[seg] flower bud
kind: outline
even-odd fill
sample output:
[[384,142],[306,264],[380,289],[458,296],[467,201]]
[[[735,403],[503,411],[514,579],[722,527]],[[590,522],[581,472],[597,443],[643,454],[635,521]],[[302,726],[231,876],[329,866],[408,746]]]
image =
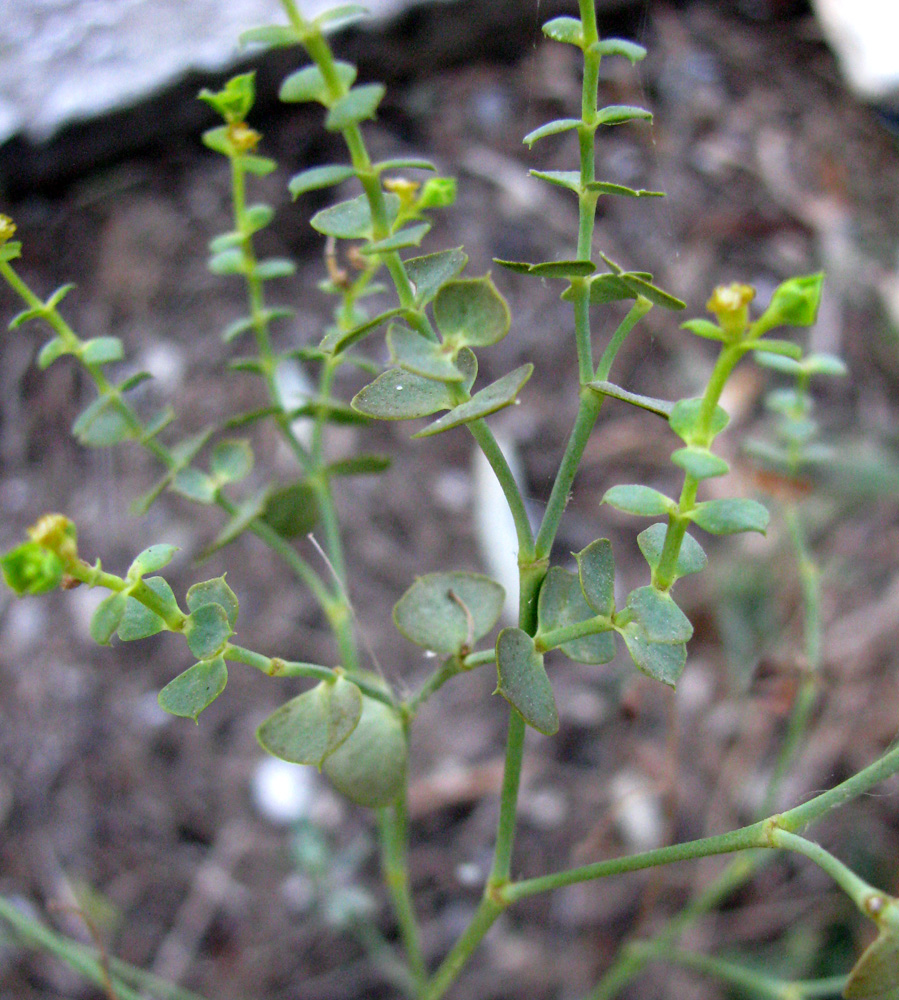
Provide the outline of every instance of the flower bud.
[[0,214],[0,245],[8,242],[14,236],[17,227],[11,218],[5,215]]
[[33,542],[55,554],[65,564],[72,562],[78,558],[77,545],[77,531],[74,523],[62,514],[54,513],[42,516],[33,526],[28,529],[28,534]]
[[732,337],[739,337],[746,329],[749,319],[748,306],[755,296],[755,289],[748,285],[737,283],[717,286],[706,305],[707,310],[716,316],[722,328]]
[[23,544],[5,554],[0,560],[0,566],[5,582],[18,596],[42,594],[51,591],[61,584],[63,576],[63,563],[57,554],[34,541]]

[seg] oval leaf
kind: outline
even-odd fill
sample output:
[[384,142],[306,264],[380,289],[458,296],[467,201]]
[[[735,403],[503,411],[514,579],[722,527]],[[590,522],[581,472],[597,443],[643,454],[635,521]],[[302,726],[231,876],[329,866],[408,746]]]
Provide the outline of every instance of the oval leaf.
[[508,305],[489,277],[485,276],[477,279],[459,279],[443,283],[434,300],[434,317],[443,339],[455,347],[466,346],[486,346],[497,343],[505,337],[510,328],[511,316]]
[[[452,396],[446,384],[413,374],[402,369],[390,369],[361,390],[353,399],[351,405],[361,413],[381,420],[402,420],[419,418],[453,406]],[[469,349],[462,349],[457,358],[457,364],[465,376],[462,385],[467,391],[473,383],[477,369],[476,357]]]
[[558,42],[567,43],[582,48],[584,41],[582,24],[580,20],[570,17],[557,17],[545,23],[542,30],[547,37]]
[[128,597],[123,593],[113,593],[104,599],[97,607],[91,619],[90,626],[90,633],[95,642],[101,645],[108,645],[111,638],[119,627],[125,612]]
[[261,518],[281,536],[289,540],[310,533],[318,521],[319,510],[314,491],[309,483],[300,481],[274,491],[268,496]]
[[431,301],[443,285],[462,271],[468,259],[461,247],[410,259],[404,262],[407,275],[414,288],[416,305],[420,307]]
[[187,618],[184,625],[184,633],[188,646],[193,654],[200,660],[207,660],[219,655],[233,632],[229,618],[224,608],[218,604],[206,604],[198,607]]
[[650,641],[638,623],[633,621],[620,632],[630,655],[636,666],[645,674],[674,688],[683,671],[686,661],[686,646],[682,644],[659,643]]
[[712,534],[721,535],[753,531],[765,534],[770,515],[763,505],[751,499],[735,498],[708,501],[697,505],[687,516],[702,529]]
[[257,731],[257,738],[261,746],[272,755],[288,762],[314,766],[320,769],[327,757],[340,747],[354,731],[359,722],[362,710],[362,697],[358,687],[346,678],[339,677],[334,683],[324,681],[280,707],[261,724]]
[[[124,614],[118,629],[118,637],[123,641],[131,641],[149,637],[167,629],[165,621],[132,597],[128,597]],[[177,603],[174,594],[166,580],[161,577],[152,577],[142,581],[174,611],[177,611]]]
[[503,607],[506,594],[502,586],[491,579],[480,574],[461,572],[429,574],[418,578],[399,600],[393,609],[393,619],[399,631],[407,638],[418,645],[443,655],[454,655],[465,647],[469,648],[495,626]]
[[462,382],[464,375],[453,362],[452,358],[443,346],[426,339],[419,334],[398,325],[391,325],[387,335],[387,341],[392,361],[407,371],[441,382]]
[[649,487],[637,484],[613,486],[605,494],[601,502],[621,511],[639,516],[660,516],[672,512],[677,508],[675,502],[663,494]]
[[663,593],[650,586],[644,586],[633,591],[628,595],[627,606],[634,619],[640,626],[648,641],[654,643],[683,644],[692,637],[693,627],[687,618],[668,593]]
[[212,452],[210,460],[210,470],[219,484],[242,481],[251,471],[253,466],[253,453],[249,443],[242,439],[229,439],[217,443]]
[[[681,438],[687,445],[696,444],[704,446],[709,442],[698,440],[702,436],[700,424],[703,400],[697,397],[678,401],[674,406],[669,417],[669,424],[673,432]],[[726,411],[721,406],[716,406],[708,431],[710,440],[714,438],[726,428],[730,418]]]
[[212,703],[224,690],[228,677],[227,667],[222,657],[216,657],[195,664],[164,687],[158,695],[158,701],[161,708],[171,714],[196,720],[200,713]]
[[191,612],[195,611],[204,605],[215,604],[221,606],[225,612],[229,623],[232,627],[236,624],[239,606],[237,597],[226,582],[225,575],[195,584],[188,591],[186,597],[186,604]]
[[615,569],[610,540],[600,539],[593,542],[575,556],[578,566],[579,581],[585,598],[591,609],[597,614],[611,617],[615,607],[614,591]]
[[[595,616],[597,612],[587,603],[578,577],[559,567],[551,567],[541,588],[538,603],[538,616],[540,633],[585,621]],[[609,630],[569,641],[559,647],[565,655],[576,662],[587,664],[606,664],[614,658],[616,650],[614,635]]]
[[514,403],[520,390],[530,377],[533,371],[533,365],[529,363],[516,369],[479,392],[468,401],[454,407],[452,411],[413,436],[417,438],[429,436],[439,433],[491,414]]
[[293,176],[288,183],[288,190],[294,199],[309,191],[322,189],[336,185],[350,178],[355,175],[355,171],[351,166],[341,165],[334,166],[324,166],[308,169]]
[[325,128],[330,131],[340,131],[365,120],[374,118],[378,106],[386,93],[386,87],[381,84],[367,84],[352,89],[332,106],[325,119]]
[[708,449],[694,446],[676,450],[671,456],[672,462],[699,481],[724,475],[729,472],[730,466],[723,458],[710,452]]
[[[279,99],[284,102],[295,102],[318,101],[323,103],[327,96],[327,87],[321,72],[317,66],[309,66],[293,73],[284,80],[279,91]],[[356,67],[348,63],[339,61],[334,64],[338,74],[344,87],[351,87],[356,77]]]
[[582,125],[581,119],[557,119],[542,126],[527,134],[522,141],[530,147],[539,140],[549,136],[557,134],[577,128]]
[[141,578],[144,574],[157,572],[170,563],[179,547],[168,544],[156,544],[145,549],[133,560],[127,572],[127,577],[132,580]]
[[527,723],[545,735],[553,735],[559,730],[559,718],[551,686],[543,664],[543,656],[536,650],[533,638],[518,628],[508,628],[499,633],[496,648],[496,658],[498,674],[498,692],[519,712]]
[[878,937],[863,953],[849,975],[843,994],[846,1000],[899,1000],[899,933],[893,928],[883,927]]
[[[698,542],[690,534],[684,534],[675,569],[675,579],[701,571],[707,566],[707,556]],[[650,568],[655,571],[660,562],[667,530],[667,523],[656,523],[639,534],[637,539],[639,547]]]

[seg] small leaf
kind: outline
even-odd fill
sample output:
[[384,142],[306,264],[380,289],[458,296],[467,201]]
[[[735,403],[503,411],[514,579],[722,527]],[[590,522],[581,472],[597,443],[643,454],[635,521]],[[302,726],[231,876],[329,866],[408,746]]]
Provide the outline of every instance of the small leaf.
[[416,203],[416,210],[424,210],[434,208],[445,208],[455,203],[457,194],[457,183],[454,177],[436,177],[426,181],[422,188]]
[[239,35],[238,41],[241,46],[255,44],[270,47],[289,47],[300,44],[300,37],[292,26],[284,25],[267,25],[246,30]]
[[355,729],[345,742],[325,759],[322,769],[339,791],[357,805],[379,808],[392,804],[400,793],[405,779],[407,750],[402,724],[396,712],[382,702],[363,696],[361,716]]
[[44,370],[61,357],[68,354],[73,353],[60,337],[56,337],[44,344],[38,355],[37,362],[39,369]]
[[374,164],[373,169],[379,174],[386,171],[399,170],[416,169],[436,172],[437,168],[431,161],[420,158],[401,157],[384,160]]
[[838,356],[826,353],[815,353],[806,357],[803,361],[803,370],[810,375],[822,375],[834,377],[848,376],[849,370],[845,362]]
[[262,519],[281,536],[289,540],[309,533],[316,525],[319,515],[319,510],[314,491],[306,481],[300,481],[273,491],[266,501]]
[[637,622],[632,622],[620,632],[630,655],[636,666],[645,674],[674,688],[683,671],[686,661],[686,646],[682,644],[658,643],[650,641]]
[[570,17],[557,17],[545,23],[542,29],[544,34],[549,38],[556,41],[571,44],[583,49],[584,42],[583,28],[580,20]]
[[264,228],[269,225],[274,217],[274,209],[270,205],[262,203],[256,203],[248,207],[245,212],[244,220],[250,233],[256,232]]
[[286,258],[270,258],[259,262],[256,266],[255,271],[257,278],[264,281],[287,276],[294,274],[296,270],[296,264],[292,261]]
[[368,335],[387,323],[391,318],[407,316],[407,311],[402,307],[394,307],[362,323],[348,331],[336,327],[326,335],[319,346],[321,350],[327,353],[340,354]]
[[107,447],[135,437],[135,431],[120,411],[118,400],[111,396],[100,396],[77,418],[72,428],[72,433],[81,444],[91,447]]
[[21,241],[9,241],[4,244],[0,245],[0,261],[11,261],[21,256],[21,250],[22,246]]
[[601,502],[609,505],[618,510],[639,516],[658,516],[670,513],[676,509],[676,503],[665,495],[647,486],[636,484],[632,485],[621,485],[610,488],[605,494]]
[[675,404],[670,402],[652,397],[632,393],[618,386],[606,381],[595,381],[587,384],[589,388],[601,395],[611,397],[631,404],[668,419]]
[[199,660],[207,660],[220,655],[228,639],[233,633],[228,616],[224,608],[218,604],[213,603],[200,606],[187,617],[184,626],[184,632],[188,646],[193,654]]
[[695,446],[675,450],[671,456],[671,461],[699,481],[727,474],[730,469],[729,464],[721,457],[712,453],[708,449]]
[[651,586],[645,586],[634,590],[628,595],[627,606],[635,621],[639,624],[647,639],[651,643],[683,644],[692,637],[693,628],[686,616],[668,593],[663,593]]
[[218,442],[212,451],[210,462],[210,470],[218,484],[223,484],[241,481],[251,472],[253,465],[253,454],[252,449],[248,441],[241,439],[229,439]]
[[765,534],[769,519],[769,513],[763,505],[751,499],[734,498],[708,501],[697,505],[687,516],[702,529],[712,534],[721,535],[753,531]]
[[134,580],[142,578],[146,573],[155,573],[169,564],[178,550],[177,546],[162,543],[153,545],[145,549],[134,559],[129,568],[127,574],[128,579]]
[[186,597],[186,604],[191,612],[195,611],[204,605],[215,604],[221,606],[225,612],[229,623],[233,628],[236,624],[238,613],[238,599],[226,582],[225,575],[195,584],[188,591]]
[[653,303],[667,309],[678,311],[686,308],[686,303],[675,296],[652,284],[648,281],[632,274],[625,273],[620,276],[620,280],[624,282],[632,291]]
[[435,297],[433,306],[435,321],[445,342],[456,348],[463,346],[489,346],[502,340],[510,330],[511,316],[508,305],[489,277],[453,280],[444,283]]
[[[298,102],[317,101],[324,104],[327,98],[327,86],[321,72],[317,66],[310,66],[293,73],[284,80],[279,91],[279,99],[284,102]],[[351,87],[356,77],[357,71],[355,66],[345,62],[337,61],[335,67],[342,84],[346,87]]]
[[[447,385],[400,369],[389,369],[362,390],[351,400],[353,408],[368,416],[384,420],[405,420],[428,416],[440,410],[449,409],[453,406],[453,399]],[[476,356],[469,350],[462,348],[457,358],[457,363],[465,375],[462,387],[467,391],[473,383],[477,370]]]
[[94,641],[100,645],[108,645],[112,637],[116,632],[120,625],[126,609],[127,597],[123,592],[111,594],[102,601],[93,613],[90,624],[90,634]]
[[498,691],[522,716],[527,723],[545,735],[553,735],[559,730],[559,718],[550,682],[543,664],[543,656],[536,650],[533,638],[519,628],[505,628],[498,636],[496,647],[496,657],[498,676]]
[[899,934],[894,927],[882,924],[879,936],[863,953],[850,972],[843,994],[846,1000],[899,1000]]
[[589,47],[589,51],[597,53],[602,56],[622,56],[626,58],[634,65],[647,56],[647,50],[638,44],[618,38],[606,38],[594,43]]
[[545,181],[556,186],[560,186],[577,194],[580,193],[581,176],[579,171],[541,171],[532,169],[528,173],[534,177]]
[[[690,534],[684,534],[674,573],[675,579],[701,571],[707,566],[707,556],[699,544]],[[638,534],[637,543],[650,568],[655,571],[660,562],[667,530],[667,523],[656,523]]]
[[264,750],[285,761],[321,768],[326,758],[345,742],[358,725],[362,711],[363,700],[358,687],[346,678],[339,677],[332,683],[324,681],[278,708],[257,728],[257,739]]
[[415,290],[415,303],[419,308],[431,301],[445,283],[456,277],[466,265],[468,258],[460,247],[410,259],[404,262],[406,273]]
[[120,393],[126,392],[151,379],[152,375],[146,371],[140,371],[130,376],[121,382],[118,387]]
[[[128,596],[125,611],[118,629],[118,637],[123,641],[131,641],[149,637],[167,629],[165,621],[134,598]],[[172,611],[178,611],[177,602],[171,588],[163,577],[151,577],[143,581],[157,596],[161,598]]]
[[572,260],[562,261],[544,262],[532,264],[529,272],[535,276],[561,279],[584,278],[592,274],[596,268],[590,261]]
[[613,614],[615,606],[614,590],[615,574],[615,567],[610,543],[608,539],[600,539],[593,542],[576,555],[580,585],[587,603],[596,614],[609,617]]
[[382,84],[369,84],[353,88],[332,106],[325,119],[325,128],[330,131],[340,131],[365,120],[374,118],[376,110],[386,93],[386,87]]
[[[538,602],[539,630],[543,633],[566,626],[580,623],[596,616],[596,612],[587,602],[578,576],[557,566],[550,569],[541,587]],[[577,662],[587,664],[606,664],[614,658],[616,650],[614,635],[611,631],[599,631],[593,634],[564,643],[559,647],[564,655]]]
[[377,454],[359,454],[348,458],[330,463],[324,468],[324,473],[329,476],[348,476],[370,474],[377,474],[387,470],[391,464],[391,460],[389,456]]
[[312,22],[317,26],[328,26],[328,30],[333,30],[339,21],[342,26],[349,21],[368,16],[369,12],[365,6],[359,4],[351,3],[337,6],[324,11],[316,16]]
[[213,253],[208,262],[208,267],[211,272],[219,276],[226,276],[242,274],[246,273],[246,264],[242,250],[237,248],[232,248]]
[[410,226],[397,232],[390,236],[378,241],[367,244],[361,248],[362,255],[373,255],[395,251],[412,246],[418,246],[431,227],[431,223],[425,222]]
[[[707,442],[698,440],[701,431],[700,422],[703,404],[703,400],[697,397],[678,401],[674,406],[669,417],[669,425],[672,431],[689,445],[695,443],[705,446]],[[721,406],[716,406],[708,431],[710,439],[714,438],[726,428],[730,418],[726,411]]]
[[[370,238],[372,226],[370,207],[366,195],[361,195],[356,198],[341,202],[322,210],[314,215],[310,221],[310,225],[321,233],[339,238],[354,239]],[[399,200],[396,195],[386,194],[385,201],[388,212],[388,224],[392,224],[396,218],[399,207]]]
[[124,350],[121,340],[116,337],[99,337],[85,341],[82,345],[80,352],[81,360],[87,365],[103,365],[114,362],[121,361],[124,357]]
[[728,335],[715,323],[705,319],[694,319],[681,324],[681,328],[687,330],[695,335],[703,338],[721,342],[726,342]]
[[610,182],[594,181],[587,184],[586,190],[600,194],[622,196],[636,198],[654,197],[666,197],[665,192],[642,189],[635,189],[622,185]]
[[634,120],[652,120],[652,113],[640,107],[621,105],[614,105],[599,109],[594,119],[594,125],[615,125]]
[[753,323],[751,329],[753,334],[758,337],[769,330],[781,326],[811,326],[816,320],[823,286],[824,274],[820,273],[789,279],[777,287],[767,308],[760,318]]
[[519,392],[533,372],[533,365],[529,363],[520,367],[478,392],[469,400],[454,407],[451,412],[440,418],[413,436],[417,438],[434,435],[488,415],[515,403]]
[[293,176],[288,183],[288,189],[291,195],[295,199],[306,192],[334,186],[354,176],[355,172],[354,167],[343,165],[324,166],[308,169]]
[[418,578],[399,600],[393,609],[393,620],[399,631],[413,643],[443,655],[452,655],[486,635],[495,626],[503,607],[506,592],[498,583],[480,574],[459,572],[429,574]]
[[332,399],[314,398],[301,406],[287,411],[287,416],[292,420],[304,417],[312,417],[319,421],[345,425],[357,425],[367,423],[367,419],[342,401]]
[[530,147],[537,141],[546,137],[574,129],[580,127],[583,122],[579,119],[557,119],[538,128],[529,133],[524,137],[523,142]]
[[186,468],[178,471],[172,480],[171,487],[173,491],[198,503],[209,504],[214,503],[217,490],[215,482],[210,476],[198,469],[192,468]]
[[270,158],[256,155],[245,155],[241,157],[242,166],[246,172],[255,176],[266,176],[277,170],[277,163]]
[[221,656],[199,661],[166,685],[159,693],[158,700],[160,707],[169,714],[196,720],[201,712],[211,704],[224,690],[228,677],[227,666]]
[[789,341],[767,338],[752,342],[745,346],[750,350],[756,351],[770,355],[774,355],[785,356],[791,359],[799,360],[802,356],[802,350],[799,345]]
[[391,356],[391,360],[405,370],[424,377],[442,382],[461,382],[465,376],[454,363],[451,356],[441,345],[426,339],[419,334],[393,323],[387,333],[387,341]]

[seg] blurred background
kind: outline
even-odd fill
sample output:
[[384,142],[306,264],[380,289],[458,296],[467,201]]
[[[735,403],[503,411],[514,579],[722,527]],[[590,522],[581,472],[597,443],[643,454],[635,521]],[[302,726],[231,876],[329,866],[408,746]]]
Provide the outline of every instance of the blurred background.
[[[599,0],[600,30],[648,47],[645,62],[603,61],[600,102],[646,105],[656,121],[603,131],[596,150],[599,177],[669,193],[665,200],[605,199],[594,246],[626,267],[650,271],[698,317],[716,283],[753,283],[761,305],[784,277],[826,270],[826,295],[809,346],[844,356],[852,376],[814,386],[819,418],[838,458],[802,506],[814,554],[823,571],[824,663],[809,737],[781,794],[784,807],[840,780],[878,756],[899,728],[898,673],[899,160],[896,76],[876,49],[861,57],[834,1],[738,0],[717,3]],[[162,714],[155,693],[190,662],[174,637],[98,650],[86,628],[98,596],[83,589],[38,599],[0,598],[0,892],[68,934],[90,942],[82,910],[112,954],[216,1000],[394,998],[385,948],[397,934],[379,883],[373,817],[342,802],[314,772],[266,761],[253,736],[256,725],[299,687],[238,671],[198,726]],[[257,67],[259,102],[252,120],[280,171],[255,183],[252,197],[278,207],[262,250],[298,259],[298,274],[269,287],[298,313],[283,342],[317,344],[332,303],[315,288],[323,273],[323,242],[307,222],[324,201],[311,194],[291,205],[285,180],[302,168],[345,158],[315,107],[278,105],[276,90],[297,54],[241,54],[233,41],[242,29],[279,17],[275,0],[16,0],[0,25],[0,211],[15,217],[24,248],[20,271],[41,295],[75,281],[63,311],[80,335],[122,337],[130,369],[152,371],[140,407],[175,406],[179,436],[262,403],[253,377],[223,374],[222,330],[243,312],[243,286],[206,270],[207,241],[230,227],[228,165],[198,141],[213,115],[194,95],[240,68]],[[679,583],[680,599],[697,628],[676,700],[621,659],[607,668],[551,663],[563,728],[553,740],[530,734],[515,869],[522,876],[727,829],[749,819],[760,804],[803,666],[799,578],[779,512],[783,495],[740,454],[740,438],[766,434],[769,374],[746,363],[727,392],[731,431],[718,440],[735,471],[708,495],[758,495],[774,512],[768,536],[715,540],[708,571]],[[542,40],[538,25],[577,6],[560,0],[383,0],[373,21],[333,39],[340,56],[359,61],[361,80],[385,80],[390,91],[367,135],[375,156],[427,155],[460,183],[457,206],[439,215],[422,252],[465,244],[471,276],[488,271],[493,258],[536,261],[571,257],[578,216],[571,196],[528,177],[528,169],[572,169],[577,153],[569,135],[524,148],[520,137],[548,119],[578,113],[578,52]],[[199,568],[193,562],[219,528],[217,513],[166,494],[141,521],[126,512],[159,472],[139,449],[82,450],[68,432],[93,392],[70,363],[35,369],[42,333],[31,325],[0,340],[0,543],[8,549],[43,511],[61,510],[78,522],[82,553],[121,573],[144,545],[165,540],[183,547],[169,577],[176,591],[224,571],[241,600],[240,642],[268,654],[332,664],[336,653],[316,606],[268,553],[246,537]],[[499,558],[490,486],[463,430],[417,442],[407,424],[335,431],[329,445],[336,458],[362,447],[395,455],[387,474],[350,480],[340,496],[358,625],[382,670],[402,687],[420,684],[432,665],[394,630],[389,609],[417,574],[440,569],[486,569]],[[490,857],[507,714],[488,669],[457,680],[426,706],[414,735],[412,876],[430,961],[441,959],[473,912]],[[657,927],[723,866],[712,860],[571,888],[508,911],[450,995],[457,999],[584,998],[625,937]],[[771,864],[726,907],[691,927],[684,944],[799,978],[844,973],[868,938],[849,906],[809,864]],[[570,311],[552,284],[493,270],[515,316],[511,336],[481,356],[485,382],[528,360],[537,366],[520,405],[491,420],[517,460],[535,515],[545,501],[577,405]],[[608,486],[635,480],[676,489],[669,433],[656,417],[611,400],[588,449],[558,541],[558,564],[599,536],[612,538],[624,592],[645,581],[634,535],[645,526],[599,505]],[[712,346],[678,329],[679,317],[655,309],[620,354],[612,379],[633,391],[674,399],[699,390]],[[834,815],[816,832],[830,849],[887,892],[899,891],[896,783]],[[0,998],[97,998],[99,994],[57,960],[25,949],[0,926]],[[656,964],[622,994],[647,1000],[726,997],[720,985]],[[254,439],[259,467],[287,474],[289,460],[263,430]],[[855,2],[852,20],[861,27],[870,7],[887,39],[893,4]],[[596,312],[597,337],[616,326],[613,309]],[[1,288],[0,313],[10,319],[21,306]],[[338,390],[348,398],[362,384],[348,374]],[[383,341],[373,337],[366,351],[383,363]],[[849,46],[838,58],[827,35]]]

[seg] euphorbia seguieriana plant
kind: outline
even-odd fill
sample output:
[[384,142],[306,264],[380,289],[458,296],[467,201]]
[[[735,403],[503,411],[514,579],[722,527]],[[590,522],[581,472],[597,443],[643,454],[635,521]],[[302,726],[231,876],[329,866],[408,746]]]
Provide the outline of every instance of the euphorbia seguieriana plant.
[[[567,131],[576,136],[580,159],[572,171],[530,171],[540,181],[565,189],[579,205],[579,224],[569,260],[495,263],[516,273],[556,281],[572,310],[572,358],[579,375],[579,406],[541,522],[533,531],[518,484],[486,418],[517,401],[534,369],[526,363],[490,384],[478,384],[478,354],[511,333],[511,312],[489,276],[468,276],[462,248],[418,252],[434,212],[453,203],[456,183],[420,158],[372,162],[360,126],[374,116],[385,90],[379,83],[358,83],[355,66],[335,59],[323,32],[362,14],[355,4],[309,19],[289,0],[281,0],[288,23],[251,30],[244,42],[303,49],[311,62],[282,82],[281,100],[321,104],[325,129],[344,138],[350,162],[304,169],[289,181],[291,196],[354,183],[354,195],[316,213],[310,223],[326,240],[327,277],[318,288],[335,298],[333,321],[316,344],[290,344],[280,331],[291,310],[277,303],[276,280],[294,270],[288,259],[258,260],[254,236],[272,221],[273,207],[250,201],[253,179],[276,169],[248,120],[254,101],[254,75],[236,76],[218,92],[199,95],[223,120],[202,141],[230,162],[234,228],[211,241],[210,269],[245,282],[248,310],[223,336],[251,346],[235,366],[258,375],[269,395],[266,407],[179,440],[169,410],[146,418],[128,399],[144,375],[115,378],[124,347],[114,336],[81,340],[58,310],[71,285],[42,300],[15,269],[21,250],[9,218],[0,225],[0,275],[27,306],[9,326],[40,319],[52,332],[37,358],[41,369],[66,358],[82,366],[97,388],[96,398],[74,423],[74,436],[89,448],[135,442],[160,462],[163,476],[133,507],[142,514],[166,489],[221,510],[225,518],[210,551],[248,532],[279,555],[316,598],[335,635],[336,662],[320,665],[233,644],[239,600],[223,577],[196,582],[180,599],[161,573],[177,551],[165,542],[142,551],[121,576],[82,558],[74,525],[63,514],[45,513],[1,563],[7,584],[20,596],[80,585],[109,591],[91,619],[91,635],[102,646],[168,631],[182,635],[195,663],[164,687],[158,698],[165,711],[194,720],[225,690],[229,664],[249,665],[272,677],[307,677],[309,688],[276,710],[257,730],[261,747],[285,761],[319,768],[350,801],[378,811],[384,874],[399,930],[404,971],[396,985],[410,997],[435,1000],[447,992],[497,917],[520,900],[572,884],[715,854],[738,853],[735,861],[654,938],[627,943],[590,997],[612,997],[651,961],[676,962],[766,997],[899,998],[899,901],[870,886],[800,830],[899,771],[899,747],[834,788],[783,812],[774,811],[780,783],[798,748],[815,699],[821,652],[817,569],[806,544],[799,501],[783,502],[782,511],[796,550],[804,596],[806,673],[759,821],[731,832],[520,880],[515,877],[513,843],[526,727],[551,738],[561,725],[544,656],[555,649],[593,673],[624,648],[638,671],[674,688],[684,670],[693,627],[673,596],[678,579],[706,567],[702,536],[766,531],[770,512],[753,498],[702,499],[705,481],[729,471],[713,446],[729,421],[718,401],[735,367],[750,359],[791,376],[793,387],[774,390],[767,402],[780,419],[776,441],[753,443],[755,457],[780,476],[796,478],[828,456],[816,439],[808,384],[815,375],[844,375],[842,363],[770,334],[814,323],[822,285],[821,274],[785,280],[760,314],[753,315],[754,289],[738,283],[713,290],[706,317],[681,324],[682,330],[715,343],[718,355],[705,386],[678,402],[638,395],[610,381],[617,353],[628,336],[653,307],[678,312],[684,304],[645,272],[625,269],[594,249],[594,219],[601,199],[659,197],[595,176],[595,144],[608,126],[649,121],[650,111],[629,106],[598,107],[598,74],[602,59],[641,60],[646,52],[633,42],[599,36],[593,0],[579,0],[579,17],[556,17],[542,29],[551,41],[575,47],[584,57],[581,117],[551,121],[524,137],[528,146]],[[437,655],[437,668],[420,689],[407,697],[362,665],[351,610],[352,579],[345,562],[333,491],[345,476],[380,473],[389,461],[372,453],[329,462],[325,438],[332,423],[430,419],[413,437],[427,439],[456,428],[472,435],[497,476],[516,527],[520,586],[518,622],[487,642],[505,603],[503,588],[488,576],[456,570],[418,577],[395,605],[395,625],[406,638]],[[475,915],[450,952],[433,963],[423,950],[407,872],[407,751],[417,712],[446,682],[473,669],[497,671],[497,693],[508,702],[508,737],[493,860]],[[786,982],[730,962],[677,949],[679,931],[742,884],[772,849],[796,851],[822,867],[880,931],[849,975],[835,980]],[[618,601],[612,544],[600,537],[575,554],[572,566],[551,563],[552,547],[582,456],[607,396],[650,411],[668,424],[683,485],[676,498],[639,483],[613,486],[602,499],[607,506],[651,522],[636,538],[646,562],[646,582]],[[53,949],[120,997],[134,996],[134,970],[102,961],[0,900],[0,914],[30,940]],[[295,458],[295,476],[252,492],[240,486],[253,466],[253,452],[234,430],[258,421],[271,421]],[[278,367],[299,360],[318,373],[318,387],[300,406],[284,403]],[[340,371],[347,364],[377,375],[347,403],[335,395]],[[358,348],[368,338],[385,334],[391,365],[380,374]],[[593,334],[607,302],[630,309],[609,337]],[[294,542],[315,529],[327,568],[316,569]],[[395,290],[393,307],[371,316],[365,301],[386,284]]]

